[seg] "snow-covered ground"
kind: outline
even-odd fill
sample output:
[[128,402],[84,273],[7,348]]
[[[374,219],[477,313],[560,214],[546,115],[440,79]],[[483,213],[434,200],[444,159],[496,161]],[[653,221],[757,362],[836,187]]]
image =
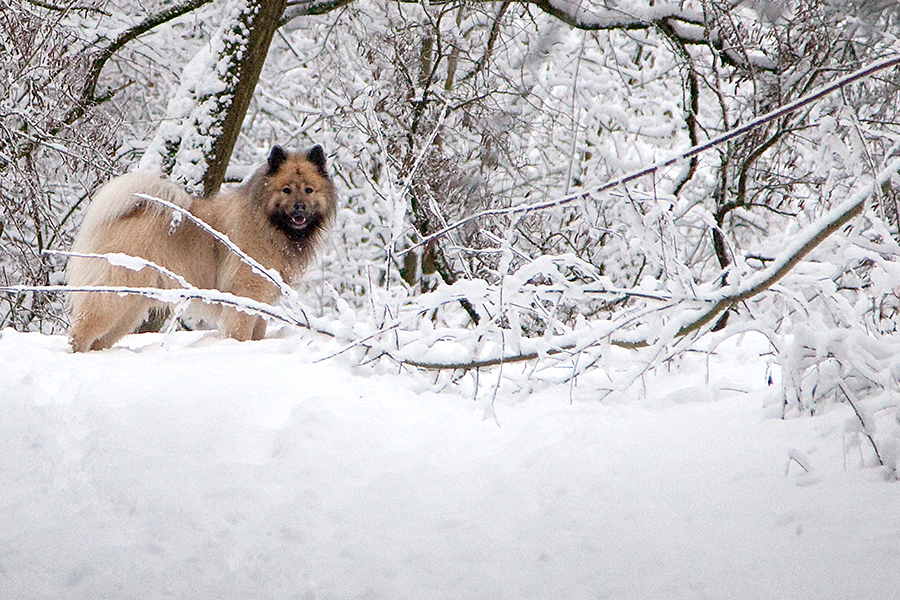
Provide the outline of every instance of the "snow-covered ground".
[[241,344],[206,333],[131,336],[109,351],[73,356],[64,338],[4,331],[0,335],[0,598],[7,599],[451,599],[600,598],[721,599],[889,599],[900,595],[900,487],[869,464],[868,450],[853,431],[851,408],[834,404],[813,417],[782,418],[777,384],[770,387],[762,343],[751,337],[722,344],[713,357],[695,353],[598,402],[589,375],[571,386],[542,386],[526,395],[501,387],[487,419],[495,374],[483,374],[477,399],[470,379],[457,386],[434,387],[434,376],[381,367],[356,367],[351,356],[314,362],[338,348],[334,341],[306,332],[277,332],[267,340]]

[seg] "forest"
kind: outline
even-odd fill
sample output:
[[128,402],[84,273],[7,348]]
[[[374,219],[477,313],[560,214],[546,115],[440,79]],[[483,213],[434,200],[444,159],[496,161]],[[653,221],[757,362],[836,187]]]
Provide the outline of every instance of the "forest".
[[[446,384],[477,377],[527,391],[541,382],[575,382],[588,371],[609,370],[608,387],[595,390],[598,398],[630,386],[706,340],[725,340],[751,330],[767,337],[772,364],[780,368],[784,415],[809,415],[834,402],[849,404],[876,463],[894,470],[900,455],[900,344],[896,336],[900,296],[900,5],[890,0],[789,0],[429,1],[351,0],[0,0],[0,328],[54,334],[66,331],[65,256],[93,193],[112,176],[136,169],[163,174],[201,196],[242,180],[276,143],[299,151],[322,144],[339,194],[339,211],[322,257],[278,307],[256,307],[278,322],[331,335],[362,364],[385,362],[402,369],[425,370]],[[170,291],[173,310],[163,327],[178,327],[182,299],[218,300],[210,290]],[[628,368],[610,368],[622,348],[632,353]]]

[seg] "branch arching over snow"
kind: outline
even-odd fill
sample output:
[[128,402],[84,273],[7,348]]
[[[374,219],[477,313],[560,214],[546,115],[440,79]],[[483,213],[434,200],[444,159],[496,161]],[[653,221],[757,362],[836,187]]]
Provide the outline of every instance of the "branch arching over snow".
[[[714,298],[700,298],[716,303],[698,316],[691,317],[675,334],[676,339],[701,330],[727,309],[768,290],[786,275],[813,250],[833,233],[862,213],[868,199],[881,184],[900,171],[900,160],[896,160],[852,198],[797,236],[798,240],[767,268],[752,277],[742,285],[738,285]],[[306,328],[329,335],[335,335],[326,328],[314,327],[305,312],[301,310],[305,323],[295,315],[297,307],[289,305],[286,310],[214,290],[204,290],[188,286],[181,290],[146,288],[106,287],[72,288],[66,286],[0,286],[0,293],[15,294],[30,292],[71,292],[76,291],[109,292],[144,295],[161,301],[173,303],[186,300],[196,300],[227,305],[270,317],[290,325]],[[492,357],[464,362],[446,363],[420,361],[397,357],[385,352],[380,353],[404,365],[427,370],[474,370],[539,359],[543,356],[552,356],[577,350],[573,343],[559,347],[546,349],[543,353],[534,352]],[[632,349],[653,345],[657,340],[626,340],[611,338],[609,344]],[[254,262],[225,238],[220,240],[252,266]],[[156,201],[177,210],[175,206],[147,195],[146,199]],[[369,346],[365,340],[358,340],[351,345]],[[256,265],[257,270],[271,277],[272,273]],[[144,261],[139,266],[157,267]],[[369,337],[375,337],[387,330],[383,330]]]

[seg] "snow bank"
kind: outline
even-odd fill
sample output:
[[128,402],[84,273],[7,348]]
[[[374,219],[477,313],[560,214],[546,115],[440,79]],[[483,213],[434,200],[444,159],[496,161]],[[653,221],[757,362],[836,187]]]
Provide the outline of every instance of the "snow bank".
[[835,405],[814,417],[783,421],[755,338],[722,345],[715,356],[691,355],[664,372],[646,376],[643,387],[592,401],[601,373],[580,378],[577,386],[546,387],[524,397],[501,388],[493,407],[497,420],[483,418],[496,376],[484,373],[476,400],[471,380],[439,390],[424,376],[353,367],[349,357],[315,363],[336,350],[334,342],[307,332],[278,334],[262,342],[239,343],[200,333],[130,336],[110,351],[73,355],[63,338],[3,331],[0,335],[0,597],[21,599],[82,598],[301,599],[703,598],[880,599],[892,597],[900,585],[900,488],[860,465],[863,450],[846,442],[850,407]]

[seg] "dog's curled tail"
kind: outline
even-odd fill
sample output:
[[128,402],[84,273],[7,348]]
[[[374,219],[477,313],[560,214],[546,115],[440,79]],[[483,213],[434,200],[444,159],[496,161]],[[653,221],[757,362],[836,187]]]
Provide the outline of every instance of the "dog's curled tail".
[[141,194],[162,199],[188,210],[194,199],[177,185],[154,175],[142,173],[129,173],[114,179],[100,189],[93,198],[80,229],[79,238],[90,239],[93,232],[122,218],[139,209],[144,209],[162,214],[170,214],[170,210],[160,204],[133,195]]

